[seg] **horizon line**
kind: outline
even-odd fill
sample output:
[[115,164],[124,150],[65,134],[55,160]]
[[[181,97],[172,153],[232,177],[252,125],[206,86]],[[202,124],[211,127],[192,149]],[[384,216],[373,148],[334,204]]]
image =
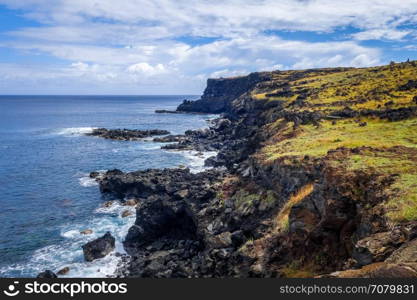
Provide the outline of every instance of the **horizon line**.
[[0,97],[7,96],[130,96],[134,97],[139,96],[200,96],[200,94],[0,94]]

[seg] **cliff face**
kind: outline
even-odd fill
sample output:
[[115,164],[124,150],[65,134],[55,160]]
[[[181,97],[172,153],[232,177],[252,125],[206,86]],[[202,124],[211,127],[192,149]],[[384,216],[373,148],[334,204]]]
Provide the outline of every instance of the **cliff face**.
[[190,112],[217,113],[221,113],[230,110],[232,101],[253,88],[258,83],[269,79],[270,75],[267,73],[252,73],[247,76],[244,76],[232,78],[208,79],[207,82],[207,86],[200,100],[194,101],[189,101],[185,100],[177,109],[177,111]]
[[213,80],[200,101],[183,103],[178,109],[202,112],[223,112],[224,117],[215,121],[210,129],[187,132],[177,149],[218,150],[218,156],[205,161],[210,166],[224,166],[228,169],[213,170],[193,175],[186,171],[147,171],[105,176],[101,183],[101,189],[116,193],[120,197],[136,197],[142,199],[137,209],[137,218],[126,239],[125,246],[133,258],[123,276],[160,277],[305,277],[321,276],[342,277],[417,277],[417,258],[415,254],[417,239],[417,97],[417,62],[362,69],[340,68],[262,73],[240,78]]

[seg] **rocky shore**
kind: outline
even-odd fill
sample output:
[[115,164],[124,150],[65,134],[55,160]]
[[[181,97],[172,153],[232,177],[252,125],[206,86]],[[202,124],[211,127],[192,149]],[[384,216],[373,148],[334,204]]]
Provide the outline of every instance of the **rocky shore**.
[[[200,100],[183,102],[176,112],[221,113],[221,117],[213,121],[207,129],[187,131],[184,135],[170,135],[154,138],[155,142],[168,143],[162,148],[178,150],[217,151],[218,155],[206,160],[206,166],[214,168],[195,174],[186,169],[149,170],[126,173],[111,169],[104,174],[92,173],[105,196],[136,204],[136,220],[125,238],[124,247],[127,253],[116,275],[123,277],[406,277],[417,277],[417,211],[412,200],[415,195],[412,185],[417,154],[414,137],[398,131],[416,126],[416,86],[407,83],[407,78],[386,81],[396,83],[386,91],[381,88],[380,78],[417,73],[416,63],[409,63],[364,69],[342,68],[256,73],[241,77],[211,80]],[[99,130],[97,136],[117,136],[105,130]],[[132,132],[120,134],[130,140]],[[391,129],[401,137],[394,140]]]
[[156,129],[148,130],[142,130],[120,129],[116,129],[96,128],[91,132],[85,134],[88,136],[95,136],[107,139],[131,141],[138,140],[153,136],[164,135],[170,134],[170,132],[166,130],[160,130]]

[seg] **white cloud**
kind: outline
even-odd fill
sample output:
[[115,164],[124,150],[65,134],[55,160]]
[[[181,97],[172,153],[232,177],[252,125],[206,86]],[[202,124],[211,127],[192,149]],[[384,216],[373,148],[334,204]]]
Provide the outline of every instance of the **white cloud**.
[[370,30],[364,31],[356,33],[352,35],[355,39],[360,40],[401,40],[411,33],[413,32],[410,30],[406,30],[384,29],[372,29]]
[[[221,76],[241,74],[247,72],[265,70],[296,68],[295,69],[331,66],[369,66],[379,63],[380,51],[376,49],[361,46],[352,41],[330,42],[313,43],[309,42],[285,40],[275,36],[266,36],[260,35],[255,37],[230,39],[212,42],[207,44],[192,46],[177,42],[155,42],[151,44],[119,48],[113,47],[49,43],[37,44],[13,43],[8,46],[27,51],[46,53],[62,59],[73,61],[69,70],[72,75],[77,76],[102,72],[115,74],[119,77],[127,79],[126,74],[135,75],[140,75],[141,78],[172,75],[176,78],[206,74],[206,76],[213,76],[217,73]],[[113,79],[115,75],[105,77]]]
[[[74,0],[0,0],[0,4],[4,4],[13,9],[19,9],[28,18],[41,22],[42,26],[20,28],[8,32],[9,41],[0,43],[0,47],[7,47],[28,55],[49,55],[67,62],[67,66],[58,65],[49,67],[47,73],[35,69],[39,66],[7,65],[0,73],[0,79],[11,81],[15,78],[47,78],[51,82],[77,82],[81,86],[103,85],[107,88],[135,87],[138,92],[147,91],[159,85],[161,91],[177,90],[183,86],[184,92],[199,93],[206,77],[241,75],[246,72],[279,69],[297,69],[334,66],[370,66],[382,63],[380,50],[361,45],[361,41],[377,39],[386,40],[404,40],[415,36],[415,26],[417,22],[417,0],[371,0],[367,1],[357,0],[348,1],[336,0],[239,0],[226,0],[219,2],[204,0],[189,1],[185,0],[102,0],[98,1]],[[330,33],[352,26],[358,32],[325,42],[312,42],[279,38],[279,31],[304,31],[319,33]],[[267,32],[278,31],[276,36]]]
[[[382,28],[396,27],[407,22],[415,22],[415,16],[417,12],[417,0],[370,0],[366,1],[360,0],[343,1],[339,0],[313,0],[309,1],[291,0],[253,0],[249,1],[227,0],[220,2],[215,2],[207,0],[196,0],[191,3],[187,0],[121,0],[117,1],[109,0],[94,1],[76,0],[55,0],[51,6],[51,1],[41,0],[27,0],[23,1],[7,0],[0,0],[0,2],[12,8],[25,9],[29,11],[28,16],[49,25],[73,26],[70,32],[79,32],[80,38],[86,37],[93,38],[98,26],[101,32],[105,31],[108,35],[113,36],[112,29],[125,35],[140,27],[143,37],[163,37],[175,35],[220,36],[228,37],[245,34],[252,35],[264,30],[293,30],[316,31],[333,31],[336,27],[347,26],[371,30]],[[37,32],[31,31],[21,33],[38,37],[42,35],[42,29]],[[95,26],[83,26],[93,21]],[[57,27],[57,31],[65,31],[64,27]],[[53,38],[48,34],[43,36],[48,39]],[[68,33],[62,32],[63,36]]]
[[151,65],[145,62],[141,62],[143,63],[139,63],[129,66],[127,69],[128,72],[133,73],[140,73],[141,75],[150,76],[166,73],[167,71],[163,65],[162,64],[158,64],[154,66]]
[[82,71],[80,72],[84,72],[88,70],[89,65],[82,62],[75,62],[77,63],[72,63],[71,66],[72,67],[77,70]]

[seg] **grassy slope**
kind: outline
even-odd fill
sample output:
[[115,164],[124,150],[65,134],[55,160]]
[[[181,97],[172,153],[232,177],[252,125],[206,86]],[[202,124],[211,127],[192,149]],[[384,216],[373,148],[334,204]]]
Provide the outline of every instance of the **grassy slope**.
[[[325,157],[328,151],[342,147],[350,148],[369,147],[366,151],[351,155],[341,161],[330,161],[336,166],[350,171],[361,170],[369,170],[383,174],[397,174],[395,183],[391,186],[392,196],[386,205],[389,217],[394,221],[417,220],[417,117],[411,117],[398,121],[392,122],[373,116],[366,117],[323,120],[317,125],[310,124],[296,126],[291,122],[280,119],[267,126],[272,136],[258,154],[265,163],[278,159],[301,158],[306,156],[318,158]],[[252,98],[282,102],[285,110],[290,112],[317,111],[328,116],[347,107],[354,111],[395,109],[416,106],[417,102],[417,86],[410,85],[410,81],[417,80],[417,62],[411,62],[386,66],[360,69],[346,68],[274,72],[272,80],[252,92]]]

